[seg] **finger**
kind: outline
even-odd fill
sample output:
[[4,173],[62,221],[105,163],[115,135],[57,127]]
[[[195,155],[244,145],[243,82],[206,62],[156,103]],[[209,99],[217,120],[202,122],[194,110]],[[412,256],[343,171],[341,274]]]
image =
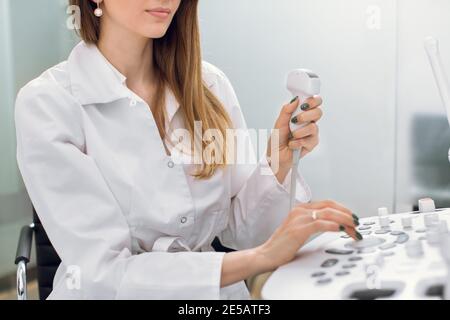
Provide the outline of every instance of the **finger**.
[[334,222],[344,227],[355,228],[359,225],[359,221],[355,220],[349,215],[345,213],[335,209],[329,208],[318,210],[312,210],[305,213],[305,210],[299,211],[293,219],[291,223],[298,224],[304,224],[313,222],[316,220],[322,220]]
[[309,150],[307,151],[312,151],[319,143],[319,137],[314,135],[303,139],[299,139],[291,140],[288,145],[290,149],[295,150],[302,148]]
[[363,239],[363,236],[354,228],[348,227],[344,227],[344,229],[343,231],[345,232],[352,238],[356,241],[359,241]]
[[340,225],[334,222],[323,220],[317,220],[308,224],[307,224],[303,227],[303,231],[310,235],[323,232],[340,232],[341,230]]
[[321,97],[319,96],[315,96],[313,97],[308,99],[302,102],[301,101],[301,106],[300,106],[303,111],[305,111],[320,107],[323,103],[323,101]]
[[318,135],[319,131],[317,124],[313,123],[311,123],[291,133],[295,139],[300,139],[305,138],[312,135]]
[[312,122],[317,122],[322,118],[323,114],[323,112],[321,108],[317,108],[301,113],[295,117],[291,120],[292,123],[297,124]]
[[275,128],[280,128],[285,125],[288,124],[292,117],[292,115],[299,105],[299,101],[298,97],[296,97],[289,103],[283,106],[281,110],[280,114],[275,125]]
[[332,208],[336,209],[350,215],[355,219],[360,220],[357,216],[353,214],[351,210],[347,208],[343,205],[335,201],[331,200],[324,200],[326,201],[313,202],[300,205],[304,208],[309,209],[317,209]]
[[358,226],[359,225],[359,221],[355,219],[354,219],[349,215],[343,212],[336,209],[330,208],[327,208],[316,211],[316,215],[318,219],[325,220],[327,220],[335,222],[346,227],[350,227],[354,228]]
[[301,232],[306,232],[307,235],[312,235],[317,233],[328,232],[340,232],[344,231],[345,232],[356,241],[359,241],[363,239],[362,235],[357,231],[353,228],[344,227],[334,222],[323,220],[317,220],[313,222],[306,225],[302,228],[300,228]]

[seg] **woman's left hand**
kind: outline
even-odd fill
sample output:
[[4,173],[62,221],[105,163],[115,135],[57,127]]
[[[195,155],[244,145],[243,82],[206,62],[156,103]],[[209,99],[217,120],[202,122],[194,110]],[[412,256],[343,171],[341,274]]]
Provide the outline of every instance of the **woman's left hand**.
[[[283,106],[274,128],[279,130],[279,153],[278,158],[279,162],[275,174],[280,183],[283,182],[288,173],[292,167],[293,155],[293,150],[302,148],[301,157],[311,152],[319,143],[319,129],[317,123],[321,118],[323,114],[321,107],[322,103],[322,99],[319,95],[302,102],[297,98],[288,104]],[[304,112],[297,116],[294,121],[298,124],[308,123],[306,126],[291,133],[289,125],[293,114],[299,105]],[[272,137],[269,141],[267,156],[271,159],[271,145]],[[274,168],[272,163],[272,170]]]

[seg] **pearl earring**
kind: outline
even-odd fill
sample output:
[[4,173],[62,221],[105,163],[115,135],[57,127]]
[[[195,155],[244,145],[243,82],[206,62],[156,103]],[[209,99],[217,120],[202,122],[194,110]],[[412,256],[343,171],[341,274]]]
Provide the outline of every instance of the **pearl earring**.
[[100,7],[100,2],[102,1],[98,0],[95,2],[97,3],[97,7],[94,11],[94,15],[97,17],[101,17],[103,15],[103,11]]

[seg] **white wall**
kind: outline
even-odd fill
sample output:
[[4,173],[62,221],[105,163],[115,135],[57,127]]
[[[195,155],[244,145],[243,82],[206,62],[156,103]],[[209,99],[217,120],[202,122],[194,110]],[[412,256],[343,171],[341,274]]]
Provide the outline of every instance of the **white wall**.
[[[450,165],[447,159],[447,153],[450,146],[450,133],[441,101],[426,54],[423,48],[423,39],[428,36],[434,36],[441,40],[442,57],[448,74],[450,74],[450,0],[399,0],[398,21],[399,28],[398,39],[399,46],[398,59],[398,117],[397,121],[398,139],[397,178],[397,210],[402,211],[408,208],[418,198],[431,195],[441,206],[450,206]],[[423,125],[419,126],[417,121],[422,121]]]
[[[345,203],[362,216],[373,215],[379,206],[394,207],[394,194],[396,87],[396,0],[210,0],[201,2],[201,12],[204,58],[220,67],[229,77],[234,85],[250,128],[271,128],[281,105],[289,100],[284,83],[286,73],[292,68],[305,67],[315,70],[322,77],[325,116],[321,123],[321,144],[318,150],[301,162],[302,169],[313,190],[315,199],[332,198]],[[379,9],[379,29],[372,13]]]

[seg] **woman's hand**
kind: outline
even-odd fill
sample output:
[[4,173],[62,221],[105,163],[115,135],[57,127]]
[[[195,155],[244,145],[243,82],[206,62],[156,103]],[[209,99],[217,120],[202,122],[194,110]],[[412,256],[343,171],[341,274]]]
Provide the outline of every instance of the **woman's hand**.
[[259,257],[259,263],[263,266],[262,269],[268,271],[273,270],[291,261],[295,256],[297,252],[311,236],[323,232],[335,232],[344,231],[351,237],[356,240],[362,240],[362,235],[354,229],[359,225],[359,218],[348,209],[337,203],[332,201],[323,201],[298,206],[290,212],[289,216],[266,243],[256,249]]
[[348,209],[338,203],[331,201],[324,201],[315,203],[303,204],[298,206],[292,210],[287,218],[266,243],[256,248],[245,250],[232,252],[225,254],[222,266],[221,283],[221,287],[225,287],[240,281],[256,275],[271,271],[291,261],[295,256],[297,252],[305,243],[310,237],[318,233],[330,231],[335,232],[344,231],[350,236],[356,240],[361,240],[362,236],[355,228],[359,223],[359,218]]
[[[300,101],[296,98],[283,107],[273,129],[279,129],[279,154],[278,158],[279,162],[277,168],[274,172],[279,182],[282,183],[290,170],[292,166],[293,156],[293,150],[302,148],[301,157],[303,157],[314,149],[319,143],[319,131],[317,123],[321,118],[323,113],[320,107],[322,104],[322,100],[320,96],[316,96],[305,101]],[[299,105],[305,111],[292,120],[299,124],[310,123],[304,127],[291,133],[289,125],[293,114]],[[272,145],[271,147],[272,137],[269,141],[267,156],[271,159]],[[272,169],[276,168],[272,164]]]

